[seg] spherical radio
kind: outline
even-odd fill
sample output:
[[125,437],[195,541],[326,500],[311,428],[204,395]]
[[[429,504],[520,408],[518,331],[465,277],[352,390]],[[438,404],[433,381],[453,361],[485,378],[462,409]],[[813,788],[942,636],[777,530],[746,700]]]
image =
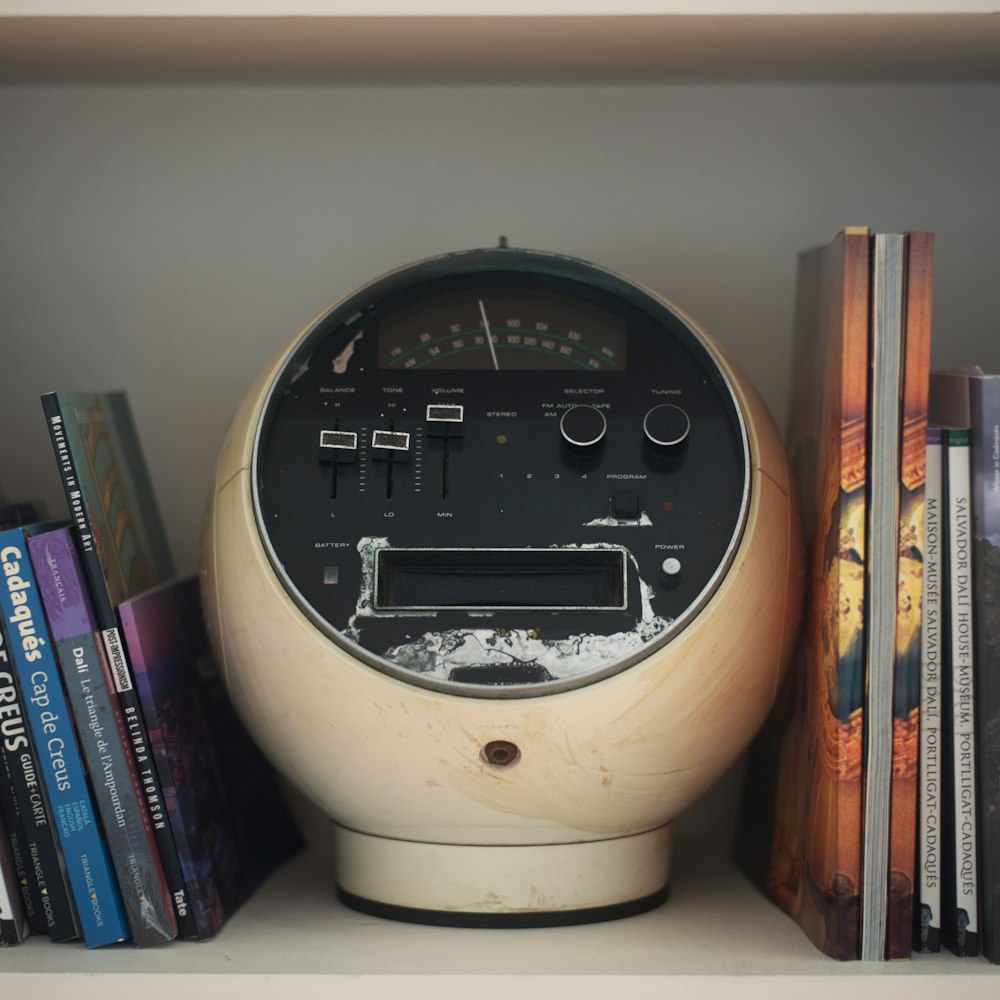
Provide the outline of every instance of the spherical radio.
[[357,908],[433,922],[537,924],[601,919],[650,907],[664,898],[669,878],[671,821],[738,759],[772,704],[797,622],[800,580],[798,525],[781,441],[759,398],[694,323],[657,295],[601,268],[568,257],[502,247],[430,258],[377,279],[329,309],[282,352],[247,395],[224,444],[207,521],[202,582],[210,632],[236,707],[281,774],[333,818],[337,881],[342,898]]

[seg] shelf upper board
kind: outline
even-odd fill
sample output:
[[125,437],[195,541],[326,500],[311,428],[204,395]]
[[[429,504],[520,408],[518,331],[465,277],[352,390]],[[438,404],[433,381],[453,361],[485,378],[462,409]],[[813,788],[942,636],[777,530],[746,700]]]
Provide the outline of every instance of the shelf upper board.
[[0,84],[354,83],[437,83],[852,82],[1000,82],[1000,13],[963,13],[734,15],[534,16],[0,16]]

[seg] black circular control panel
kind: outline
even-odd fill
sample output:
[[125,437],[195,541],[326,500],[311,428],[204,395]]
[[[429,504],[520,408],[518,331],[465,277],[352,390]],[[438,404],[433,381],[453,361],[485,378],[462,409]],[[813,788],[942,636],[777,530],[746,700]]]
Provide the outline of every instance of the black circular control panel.
[[749,502],[750,466],[746,430],[736,399],[711,345],[663,301],[624,279],[579,260],[545,253],[503,248],[459,253],[422,262],[380,278],[331,309],[296,343],[269,391],[257,432],[251,482],[258,527],[278,577],[313,623],[357,658],[406,682],[477,697],[525,697],[595,681],[648,655],[694,617],[725,575],[741,536]]

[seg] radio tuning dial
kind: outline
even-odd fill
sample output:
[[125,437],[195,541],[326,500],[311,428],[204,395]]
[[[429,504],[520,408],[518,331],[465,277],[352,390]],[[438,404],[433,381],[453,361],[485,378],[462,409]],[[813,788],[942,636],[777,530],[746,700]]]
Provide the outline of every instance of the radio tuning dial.
[[607,430],[607,421],[602,411],[591,405],[575,405],[564,411],[560,421],[560,433],[565,443],[576,449],[587,449],[595,447],[603,440]]
[[671,404],[660,404],[647,411],[643,423],[643,429],[646,440],[660,452],[670,452],[680,447],[687,439],[691,427],[689,415],[681,407]]

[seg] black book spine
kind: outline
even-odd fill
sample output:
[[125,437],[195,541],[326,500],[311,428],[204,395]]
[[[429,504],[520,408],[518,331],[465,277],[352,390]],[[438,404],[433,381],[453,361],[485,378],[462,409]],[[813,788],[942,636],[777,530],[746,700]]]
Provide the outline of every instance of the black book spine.
[[182,869],[174,835],[171,828],[159,772],[147,736],[147,728],[137,705],[130,704],[138,700],[136,691],[132,690],[130,699],[120,698],[125,722],[142,790],[170,892],[178,929],[178,936],[185,940],[198,940],[198,931],[189,893]]
[[0,731],[2,738],[0,745],[0,813],[6,832],[12,865],[28,925],[32,934],[48,934],[48,925],[43,912],[41,892],[37,883],[31,878],[26,857],[26,834],[22,812],[22,799],[15,781],[16,771],[12,769],[12,757],[22,740],[27,741],[26,733],[13,688],[13,676],[0,668]]
[[65,878],[26,718],[20,690],[8,661],[4,629],[0,623],[0,814],[6,824],[29,924],[33,933],[46,934],[54,941],[73,940],[80,936],[75,910]]
[[22,895],[19,888],[17,874],[8,841],[8,832],[0,816],[0,948],[19,944],[31,931],[24,910]]

